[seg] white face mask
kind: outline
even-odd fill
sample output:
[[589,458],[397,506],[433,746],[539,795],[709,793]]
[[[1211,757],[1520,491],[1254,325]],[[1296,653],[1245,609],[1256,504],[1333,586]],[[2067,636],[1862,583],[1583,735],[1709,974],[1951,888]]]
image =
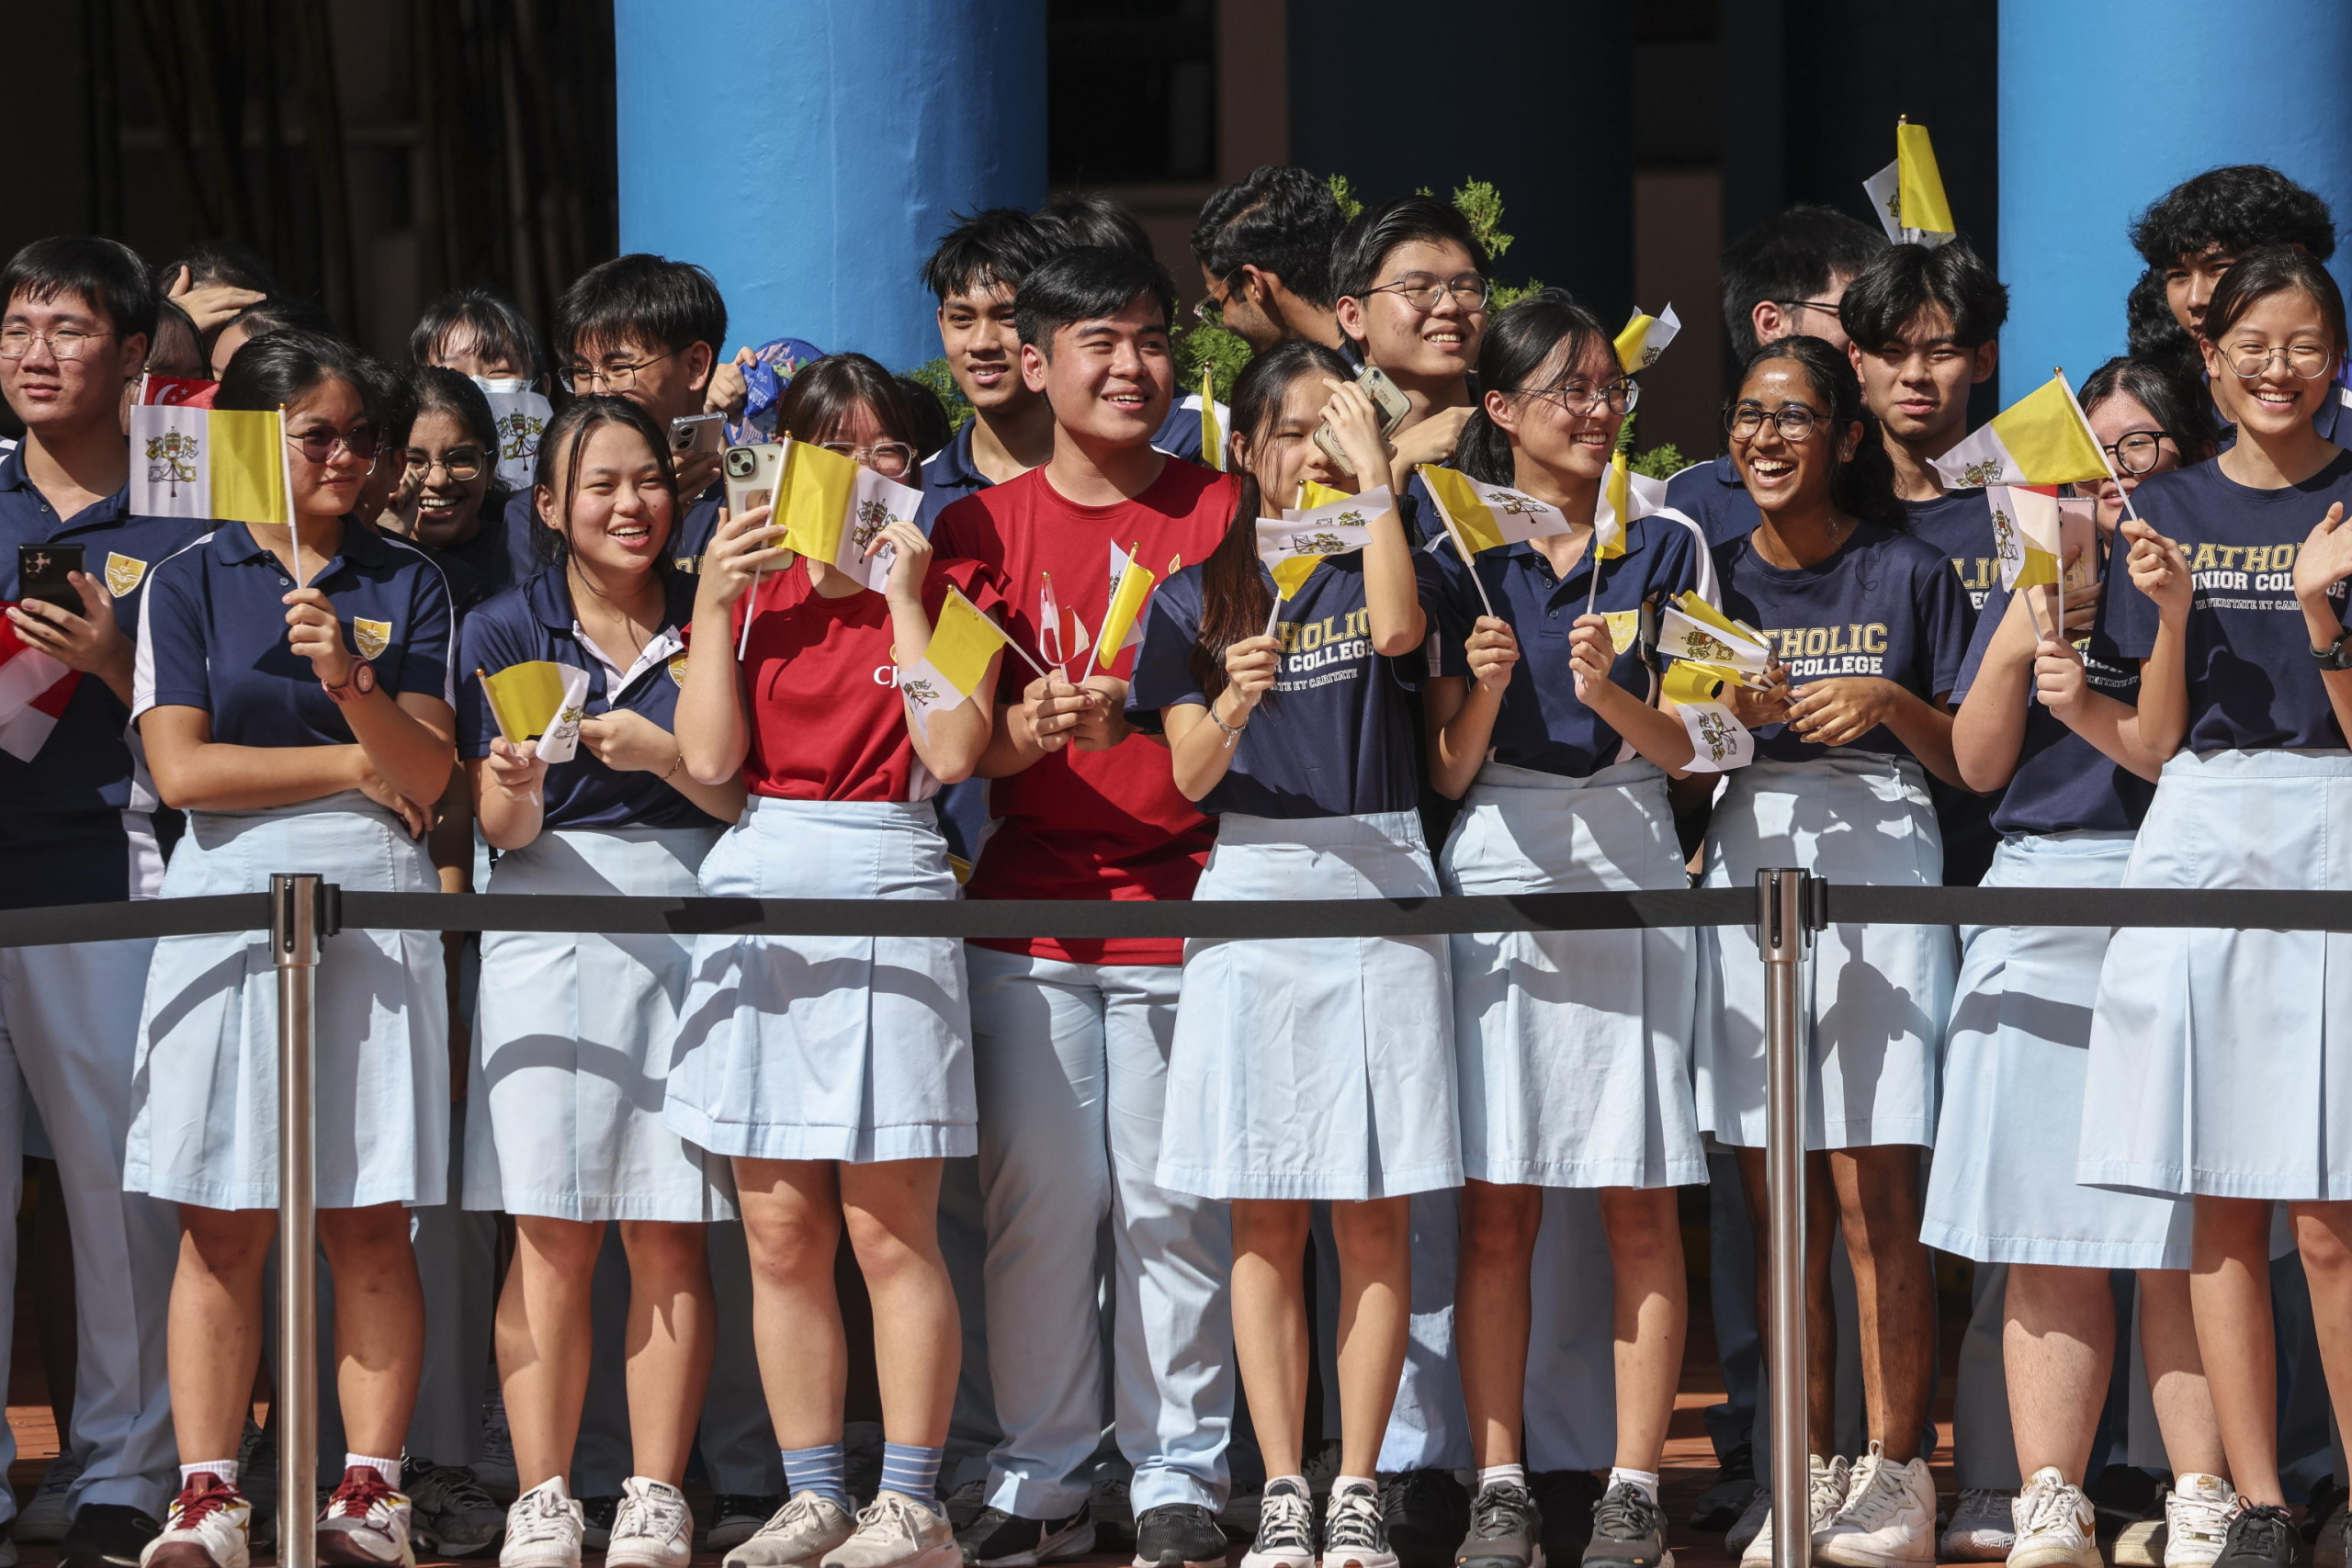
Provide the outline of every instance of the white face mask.
[[531,390],[531,383],[525,378],[488,378],[477,376],[470,378],[486,394],[514,394]]

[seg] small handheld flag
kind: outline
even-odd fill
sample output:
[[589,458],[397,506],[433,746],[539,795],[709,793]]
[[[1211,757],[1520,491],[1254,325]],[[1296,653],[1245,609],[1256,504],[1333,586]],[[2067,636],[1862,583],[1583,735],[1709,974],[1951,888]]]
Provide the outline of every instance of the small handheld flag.
[[1310,505],[1284,510],[1282,519],[1261,518],[1257,524],[1257,548],[1276,584],[1276,598],[1266,636],[1278,621],[1281,603],[1294,597],[1319,563],[1328,557],[1362,550],[1369,543],[1371,521],[1394,507],[1393,496],[1385,485],[1355,496],[1309,484],[1300,497]]
[[589,682],[586,670],[550,660],[532,660],[510,666],[494,673],[476,672],[503,739],[516,746],[537,739],[538,759],[551,764],[571,761],[575,755]]
[[1111,657],[1142,641],[1141,612],[1158,579],[1131,555],[1113,544],[1110,547],[1113,590],[1104,615],[1102,632],[1090,651],[1086,674],[1091,676],[1107,649]]
[[[775,543],[836,570],[871,592],[883,592],[897,550],[888,544],[869,557],[865,553],[875,537],[893,523],[916,517],[922,493],[873,471],[845,456],[810,443],[787,439],[771,520],[786,529]],[[745,656],[759,582],[756,575],[739,640],[738,658]]]
[[1897,124],[1897,159],[1863,183],[1873,208],[1891,243],[1939,246],[1957,236],[1927,128],[1905,120]]
[[1693,745],[1693,757],[1687,771],[1701,773],[1726,772],[1751,762],[1754,753],[1753,736],[1718,698],[1726,682],[1721,670],[1696,663],[1678,662],[1668,671],[1660,686],[1664,695],[1677,705],[1678,713]]
[[130,412],[132,468],[129,505],[134,514],[237,521],[267,526],[288,526],[292,515],[286,479],[280,411],[222,411],[186,401],[135,404]]
[[2051,380],[2011,405],[1929,464],[1947,484],[1953,487],[2047,485],[2090,481],[2112,476],[2105,455],[2089,428],[2062,375],[2055,373]]
[[1226,469],[1225,441],[1215,394],[1213,370],[1204,365],[1199,396],[1201,404],[1201,439],[1202,459],[1205,465],[1219,471]]
[[0,615],[0,750],[29,763],[38,755],[75,692],[82,676],[48,653],[24,641],[12,622]]
[[1452,468],[1424,464],[1418,468],[1434,502],[1471,553],[1528,540],[1568,533],[1571,525],[1555,506],[1505,487],[1485,484]]
[[976,694],[1000,648],[1016,647],[1007,634],[956,589],[949,587],[923,657],[899,672],[898,684],[919,728],[927,737],[929,714],[955,709]]
[[1652,317],[1636,309],[1631,320],[1616,337],[1612,344],[1622,371],[1630,376],[1652,365],[1679,333],[1681,324],[1670,302],[1658,316]]

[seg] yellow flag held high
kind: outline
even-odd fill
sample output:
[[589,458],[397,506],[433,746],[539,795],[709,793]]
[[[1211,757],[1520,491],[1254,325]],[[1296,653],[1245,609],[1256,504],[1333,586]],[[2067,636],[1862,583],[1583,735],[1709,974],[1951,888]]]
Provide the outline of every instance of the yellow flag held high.
[[1954,238],[1956,232],[1927,128],[1905,121],[1897,124],[1897,159],[1863,183],[1873,209],[1892,243],[1939,245]]
[[546,660],[514,664],[493,673],[476,671],[503,737],[513,746],[537,739],[537,757],[551,764],[566,762],[574,758],[589,682],[587,671]]
[[223,520],[274,526],[286,526],[292,513],[285,478],[284,424],[279,411],[224,411],[185,404],[140,404],[130,408],[131,480],[129,505],[135,514]]
[[1568,533],[1571,527],[1557,507],[1502,486],[1487,485],[1452,468],[1424,464],[1417,468],[1444,519],[1467,552],[1478,552],[1511,543]]
[[1655,318],[1637,310],[1612,344],[1622,370],[1630,376],[1652,364],[1679,333],[1681,324],[1670,302],[1660,314]]
[[1205,365],[1203,368],[1199,397],[1200,400],[1202,461],[1210,468],[1223,471],[1226,466],[1225,441],[1215,394],[1213,371]]
[[2050,485],[2088,481],[2110,476],[2104,453],[2093,435],[2063,376],[2055,374],[2050,381],[2010,406],[1930,464],[1949,487]]
[[918,725],[926,730],[929,713],[954,709],[974,695],[987,673],[989,663],[1010,640],[1004,632],[962,593],[950,587],[924,656],[899,672],[899,685]]

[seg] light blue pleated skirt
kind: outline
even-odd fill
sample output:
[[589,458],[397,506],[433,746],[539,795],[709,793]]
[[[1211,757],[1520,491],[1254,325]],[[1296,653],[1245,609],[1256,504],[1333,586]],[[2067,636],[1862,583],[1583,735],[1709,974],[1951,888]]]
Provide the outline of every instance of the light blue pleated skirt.
[[[2109,945],[2098,987],[2080,1137],[2080,1180],[2148,1192],[2278,1200],[2352,1200],[2352,934],[2129,928]],[[2344,750],[2179,753],[2165,766],[2126,873],[2125,887],[2352,890],[2352,756]]]
[[[128,1144],[125,1188],[165,1199],[221,1210],[271,1208],[278,1202],[277,982],[266,932],[161,938],[149,968],[134,1073],[134,1118]],[[315,974],[315,1189],[320,1207],[435,1206],[445,1201],[448,1143],[448,1003],[441,940],[437,932],[349,931],[325,940]],[[298,805],[248,812],[192,812],[162,884],[164,898],[266,891],[275,872],[314,872],[353,892],[437,892],[438,879],[426,852],[390,813],[355,791]]]
[[[1931,1143],[1936,1122],[1938,1066],[1957,957],[1951,928],[1840,924],[1819,932],[1804,982],[1811,1043],[1806,1109],[1808,1149]],[[1730,773],[1710,828],[1704,886],[1751,889],[1758,869],[1799,867],[1840,883],[1926,886],[1940,885],[1943,852],[1923,772],[1913,759],[1838,750],[1807,763],[1758,761]],[[1752,930],[1702,927],[1695,1057],[1701,1126],[1725,1145],[1760,1147],[1766,1140],[1765,980]]]
[[[1464,1174],[1485,1182],[1566,1187],[1668,1187],[1706,1180],[1690,1066],[1698,953],[1689,929],[1462,934],[1450,939]],[[1578,779],[1488,762],[1481,771],[1439,861],[1445,892],[1461,896],[1683,888],[1689,885],[1662,772],[1648,762],[1632,761]]]
[[[705,935],[696,939],[684,1021],[670,1067],[663,1119],[687,1141],[719,1155],[773,1159],[867,1162],[971,1156],[978,1146],[967,978],[961,943],[954,939]],[[757,796],[704,860],[699,886],[709,897],[955,899],[959,897],[931,803],[789,801]]]
[[[692,965],[693,940],[679,936],[485,932],[482,947],[465,1152],[465,1208],[576,1220],[711,1221],[733,1217],[731,1176],[725,1159],[684,1140],[663,1121],[665,1087]],[[697,869],[723,829],[713,827],[558,829],[501,856],[487,886],[492,894],[690,897],[698,892]]]
[[[1941,1110],[1921,1228],[1928,1244],[1981,1262],[2130,1269],[2185,1269],[2190,1262],[2191,1216],[2188,1202],[2077,1184],[2076,1166],[2094,1007],[2110,931],[2079,927],[1965,927],[1944,1063]],[[1983,886],[2120,888],[2133,848],[2132,833],[2086,832],[2013,836],[1999,845]]]
[[[1170,1061],[1158,1180],[1170,1190],[1215,1199],[1369,1200],[1460,1186],[1446,939],[1302,938],[1275,941],[1189,940]],[[1196,902],[1431,896],[1439,889],[1416,814],[1401,813],[1281,820],[1227,814],[1194,896]]]

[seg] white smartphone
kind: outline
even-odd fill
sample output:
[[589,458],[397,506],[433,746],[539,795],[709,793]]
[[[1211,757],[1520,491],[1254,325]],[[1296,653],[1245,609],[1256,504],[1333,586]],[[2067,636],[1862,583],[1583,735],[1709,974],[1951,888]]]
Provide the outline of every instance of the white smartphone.
[[751,511],[772,503],[782,473],[785,447],[779,443],[730,446],[725,450],[722,466],[727,507],[730,516],[739,517]]
[[681,457],[693,453],[718,455],[725,445],[725,414],[720,412],[679,417],[671,421],[670,436],[673,456]]
[[[1409,401],[1400,389],[1375,366],[1367,363],[1357,372],[1356,380],[1372,398],[1380,415],[1383,437],[1391,434],[1409,412]],[[1318,424],[1315,436],[1317,444],[1342,471],[1352,476],[1355,471],[1328,424]]]

